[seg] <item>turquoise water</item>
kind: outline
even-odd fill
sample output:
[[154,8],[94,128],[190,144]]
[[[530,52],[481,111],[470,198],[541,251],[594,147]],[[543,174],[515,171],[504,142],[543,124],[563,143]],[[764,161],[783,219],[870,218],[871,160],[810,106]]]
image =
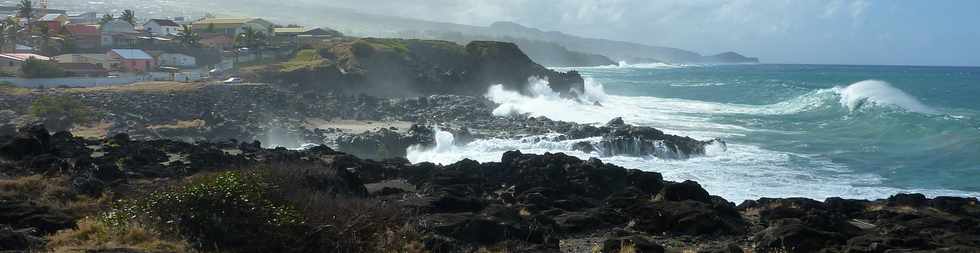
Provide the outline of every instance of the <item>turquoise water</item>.
[[[836,196],[871,199],[882,198],[901,192],[920,192],[932,195],[980,196],[980,68],[864,66],[774,65],[688,66],[651,65],[623,65],[578,69],[587,79],[586,104],[563,100],[540,88],[545,81],[531,80],[532,97],[491,89],[486,96],[503,105],[494,113],[527,113],[559,120],[601,124],[614,117],[622,117],[629,123],[656,127],[671,133],[705,139],[722,137],[728,144],[727,149],[712,149],[707,156],[683,161],[663,160],[651,157],[607,157],[602,159],[626,167],[662,172],[667,180],[698,180],[711,192],[734,201],[764,197],[807,197],[819,199]],[[447,162],[464,158],[495,161],[504,150],[517,149],[534,153],[563,152],[585,158],[597,155],[572,151],[568,141],[540,142],[505,140],[483,140],[419,160]],[[591,100],[599,101],[603,106],[593,106]]]
[[[775,150],[814,155],[845,166],[853,171],[872,173],[884,177],[881,185],[902,188],[929,188],[980,191],[980,119],[980,68],[932,67],[778,65],[735,65],[729,66],[667,68],[585,69],[584,74],[602,82],[608,94],[631,96],[647,96],[750,105],[771,105],[785,102],[800,103],[807,97],[819,99],[812,107],[792,114],[760,115],[736,113],[711,113],[706,115],[711,121],[767,131],[728,138],[730,142],[751,144]],[[852,109],[841,105],[839,95],[821,96],[818,92],[837,87],[845,87],[866,80],[879,80],[932,109],[927,113],[913,111],[904,104],[881,104]],[[888,99],[896,94],[868,93],[863,99]]]

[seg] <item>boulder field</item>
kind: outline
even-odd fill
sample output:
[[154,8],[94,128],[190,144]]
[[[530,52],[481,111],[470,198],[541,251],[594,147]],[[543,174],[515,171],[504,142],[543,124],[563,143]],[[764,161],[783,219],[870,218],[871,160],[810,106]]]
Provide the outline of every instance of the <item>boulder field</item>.
[[[704,190],[696,181],[674,182],[664,180],[658,172],[625,169],[598,159],[583,160],[563,154],[525,154],[518,151],[506,152],[500,162],[483,163],[467,160],[444,166],[427,163],[411,164],[403,159],[365,160],[321,146],[302,151],[261,148],[261,143],[185,143],[171,140],[139,141],[120,134],[103,140],[86,140],[65,132],[50,134],[40,125],[21,129],[15,136],[0,137],[0,172],[5,179],[36,175],[61,175],[70,179],[65,187],[78,194],[94,196],[107,191],[123,193],[119,198],[139,198],[139,191],[125,191],[139,182],[177,181],[203,173],[266,166],[274,170],[283,164],[317,164],[316,168],[330,173],[305,173],[319,177],[304,182],[350,199],[374,200],[394,205],[420,235],[422,247],[430,252],[468,252],[487,247],[502,247],[514,252],[618,252],[627,249],[639,252],[980,252],[980,207],[976,198],[940,197],[931,199],[919,194],[899,194],[883,200],[853,200],[832,198],[821,201],[797,198],[751,200],[737,205]],[[58,230],[74,227],[78,219],[59,208],[6,195],[0,201],[0,246],[5,250],[25,250],[44,243],[44,237]],[[316,245],[295,244],[279,251],[298,252],[314,249]],[[308,234],[323,227],[299,225],[292,228]]]

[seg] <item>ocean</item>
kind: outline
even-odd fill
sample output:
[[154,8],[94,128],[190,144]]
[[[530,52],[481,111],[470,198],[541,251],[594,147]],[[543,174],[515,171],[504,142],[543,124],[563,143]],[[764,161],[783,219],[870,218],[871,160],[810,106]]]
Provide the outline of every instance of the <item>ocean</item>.
[[[727,148],[711,147],[706,156],[683,160],[666,160],[653,157],[602,157],[603,161],[629,168],[661,172],[667,180],[697,180],[711,193],[735,202],[764,197],[784,197],[877,199],[904,192],[924,193],[929,196],[980,196],[980,67],[855,66],[831,65],[735,65],[697,66],[657,64],[632,65],[621,64],[617,66],[558,69],[579,71],[586,79],[586,90],[578,101],[561,98],[548,89],[546,80],[529,80],[532,95],[526,96],[494,86],[485,95],[502,106],[493,111],[498,115],[521,113],[580,123],[602,124],[616,117],[622,117],[627,123],[658,128],[668,133],[703,139],[721,138],[728,144]],[[504,151],[517,150],[527,153],[561,152],[584,158],[598,157],[594,154],[572,151],[572,144],[582,140],[560,141],[552,136],[531,136],[520,138],[479,140],[463,145],[454,145],[451,133],[439,132],[435,149],[410,148],[409,159],[413,162],[451,163],[466,158],[483,162],[498,161]]]

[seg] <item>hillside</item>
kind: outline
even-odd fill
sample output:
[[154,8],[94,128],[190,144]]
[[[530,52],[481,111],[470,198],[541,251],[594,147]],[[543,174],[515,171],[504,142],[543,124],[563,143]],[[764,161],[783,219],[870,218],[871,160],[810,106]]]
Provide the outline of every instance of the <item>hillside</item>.
[[501,42],[475,41],[463,46],[447,41],[365,38],[328,42],[301,50],[291,59],[285,62],[245,69],[243,76],[250,80],[282,84],[297,84],[315,90],[331,90],[354,94],[361,93],[378,96],[393,97],[407,97],[436,94],[483,95],[491,85],[502,84],[507,89],[524,92],[529,78],[536,77],[547,78],[555,91],[564,94],[571,94],[572,90],[583,91],[584,80],[577,72],[560,73],[550,70],[534,62],[514,44]]

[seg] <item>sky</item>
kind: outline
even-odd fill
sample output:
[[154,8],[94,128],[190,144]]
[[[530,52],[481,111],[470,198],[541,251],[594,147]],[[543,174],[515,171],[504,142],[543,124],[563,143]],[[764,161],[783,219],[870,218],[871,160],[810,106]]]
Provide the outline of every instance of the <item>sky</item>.
[[771,63],[857,64],[980,66],[980,0],[911,0],[895,1],[877,0],[557,0],[326,0],[320,3],[378,14],[472,25],[485,26],[497,21],[509,21],[544,30],[560,31],[581,36],[637,42],[650,45],[675,47],[707,54],[735,51]]

